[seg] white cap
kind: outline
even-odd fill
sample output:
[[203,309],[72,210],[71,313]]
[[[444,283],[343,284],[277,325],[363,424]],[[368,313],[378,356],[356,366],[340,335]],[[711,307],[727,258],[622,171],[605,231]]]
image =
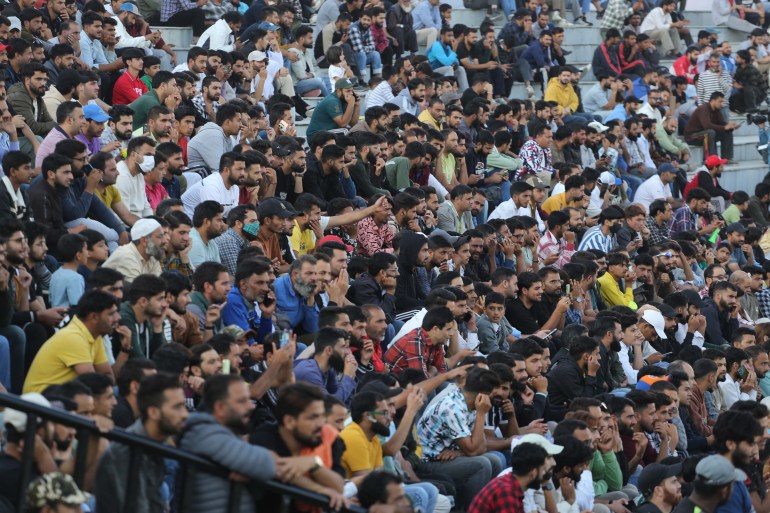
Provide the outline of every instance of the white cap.
[[563,446],[554,444],[547,440],[544,436],[537,434],[528,434],[521,437],[513,438],[511,445],[511,450],[512,450],[521,443],[530,443],[541,446],[550,455],[555,455],[560,454],[563,450]]
[[131,237],[132,241],[136,241],[142,238],[149,235],[158,229],[162,228],[159,222],[153,219],[141,219],[136,221],[131,229]]
[[263,61],[268,59],[268,57],[266,53],[261,51],[252,51],[248,56],[248,60],[249,62],[254,61]]
[[601,173],[599,180],[602,183],[609,185],[621,185],[622,181],[617,175],[609,171],[606,171]]
[[663,316],[659,311],[655,310],[648,310],[643,313],[642,319],[648,323],[653,326],[656,332],[661,339],[666,339],[667,337],[664,330],[665,326],[665,320]]
[[[11,408],[5,410],[4,419],[4,424],[11,424],[18,433],[25,433],[27,422],[27,414]],[[20,396],[21,399],[31,403],[47,407],[51,406],[49,401],[39,393],[28,393]]]
[[610,129],[609,128],[609,127],[605,125],[598,121],[593,121],[589,123],[586,125],[594,129],[599,133],[602,133]]

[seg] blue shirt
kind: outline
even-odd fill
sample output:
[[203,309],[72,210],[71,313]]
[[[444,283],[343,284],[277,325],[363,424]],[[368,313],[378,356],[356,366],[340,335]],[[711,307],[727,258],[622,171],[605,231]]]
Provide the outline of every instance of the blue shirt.
[[94,69],[98,69],[99,65],[109,64],[105,55],[101,42],[98,40],[91,40],[85,31],[82,31],[80,39],[81,53],[80,57],[84,64]]
[[333,395],[342,401],[349,405],[356,388],[356,381],[349,376],[343,375],[342,379],[338,380],[337,372],[331,368],[325,373],[322,372],[317,362],[313,357],[305,360],[297,360],[295,364],[294,371],[295,378],[297,382],[302,381],[319,386],[329,394]]
[[724,504],[718,507],[714,511],[714,513],[755,513],[755,510],[753,506],[746,486],[743,482],[735,481],[733,487],[733,492],[729,500]]
[[85,286],[85,281],[82,275],[74,271],[62,267],[53,273],[50,283],[49,290],[49,298],[52,307],[66,307],[75,306],[84,292]]
[[594,226],[585,232],[584,236],[579,246],[578,250],[583,251],[591,249],[598,249],[607,254],[609,253],[613,246],[613,238],[612,234],[605,236],[601,231],[601,226]]
[[413,21],[413,27],[415,31],[423,28],[433,28],[440,30],[442,26],[439,8],[439,5],[434,6],[427,0],[425,0],[417,5],[417,7],[412,11]]
[[221,260],[216,240],[212,239],[208,243],[204,243],[197,229],[193,228],[190,232],[190,240],[192,247],[188,255],[190,263],[193,267],[197,267],[202,263],[208,261],[221,263]]
[[433,69],[452,65],[459,62],[456,53],[447,45],[443,45],[440,41],[436,41],[431,47],[426,54]]

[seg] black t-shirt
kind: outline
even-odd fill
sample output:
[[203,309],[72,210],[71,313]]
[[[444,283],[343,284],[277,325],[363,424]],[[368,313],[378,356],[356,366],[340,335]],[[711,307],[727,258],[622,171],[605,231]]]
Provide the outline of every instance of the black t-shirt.
[[694,513],[696,506],[699,513],[711,513],[704,510],[696,505],[689,497],[685,497],[680,502],[672,511],[672,513]]
[[[3,452],[0,456],[0,497],[3,497],[16,507],[18,502],[19,491],[21,487],[21,462]],[[37,467],[33,464],[30,477],[30,481],[36,479],[39,475]]]
[[655,505],[649,502],[645,502],[636,508],[636,513],[662,513],[662,511]]
[[520,298],[516,298],[508,303],[506,310],[506,317],[513,327],[517,329],[523,334],[532,334],[538,331],[540,326],[537,319],[534,307],[530,310],[525,307]]

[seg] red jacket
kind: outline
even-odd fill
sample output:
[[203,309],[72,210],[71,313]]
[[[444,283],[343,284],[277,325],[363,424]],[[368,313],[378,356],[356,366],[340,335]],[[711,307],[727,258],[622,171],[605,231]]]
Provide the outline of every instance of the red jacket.
[[689,59],[687,53],[674,61],[673,65],[674,73],[678,76],[683,76],[687,78],[689,83],[692,84],[694,76],[698,73],[697,68],[697,64],[692,64]]
[[148,91],[146,84],[138,77],[134,77],[126,70],[117,80],[113,88],[112,105],[128,105]]

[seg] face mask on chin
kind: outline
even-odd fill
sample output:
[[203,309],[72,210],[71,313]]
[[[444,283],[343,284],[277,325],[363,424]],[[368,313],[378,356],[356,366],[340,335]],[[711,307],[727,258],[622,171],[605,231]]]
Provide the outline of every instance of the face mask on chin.
[[149,173],[155,166],[155,161],[153,155],[144,156],[142,162],[138,163],[140,169],[143,174]]

